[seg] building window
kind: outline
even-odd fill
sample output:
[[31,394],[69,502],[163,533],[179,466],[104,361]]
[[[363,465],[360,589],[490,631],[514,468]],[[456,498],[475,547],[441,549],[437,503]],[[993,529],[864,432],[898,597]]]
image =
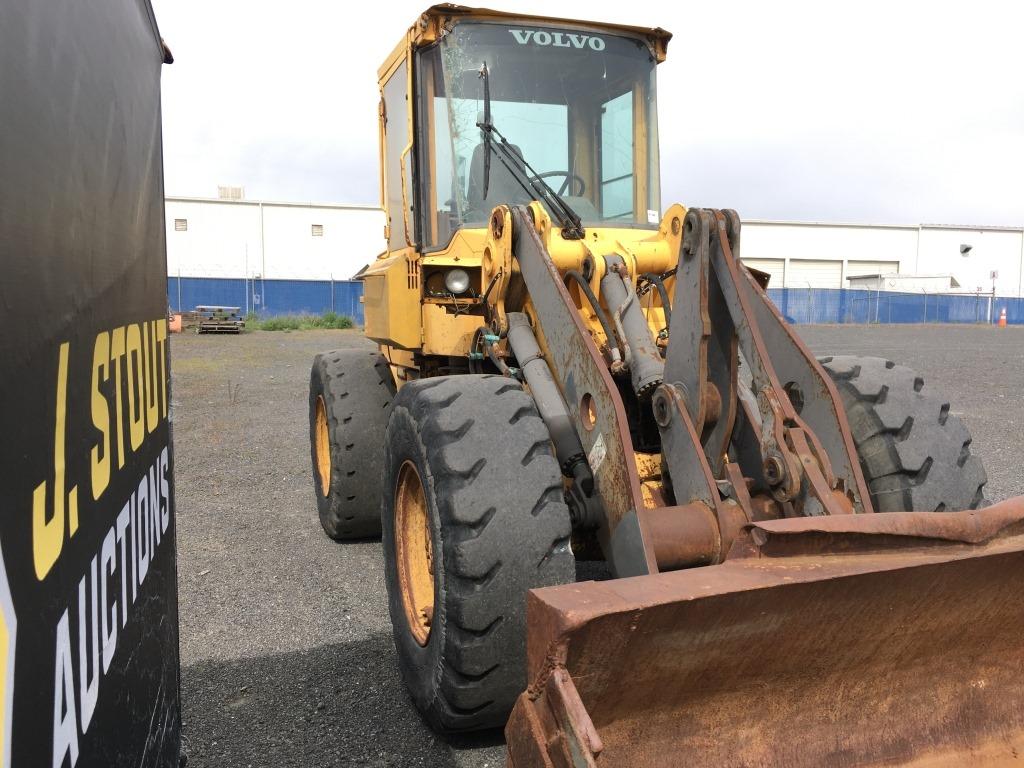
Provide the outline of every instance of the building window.
[[323,237],[324,232],[324,228],[322,224],[312,224],[312,237]]
[[240,200],[244,199],[244,187],[238,186],[226,186],[218,185],[218,199],[235,200]]
[[181,218],[176,218],[174,221],[174,231],[179,232],[184,232],[188,230],[188,224],[187,219]]

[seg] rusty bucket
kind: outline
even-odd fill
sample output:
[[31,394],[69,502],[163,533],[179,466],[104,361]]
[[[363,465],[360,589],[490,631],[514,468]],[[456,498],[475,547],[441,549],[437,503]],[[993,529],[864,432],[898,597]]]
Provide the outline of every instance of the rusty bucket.
[[528,690],[520,696],[506,728],[509,765],[515,768],[733,766],[804,766],[1024,766],[1024,499],[1014,499],[982,511],[945,514],[899,513],[777,520],[749,525],[724,564],[635,578],[575,584],[533,591],[528,604]]

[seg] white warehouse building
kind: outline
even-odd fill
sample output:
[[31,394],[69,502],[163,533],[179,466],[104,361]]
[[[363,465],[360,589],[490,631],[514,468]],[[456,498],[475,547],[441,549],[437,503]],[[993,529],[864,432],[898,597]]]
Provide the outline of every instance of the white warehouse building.
[[[876,287],[885,290],[901,290],[900,286],[914,285],[913,291],[992,292],[1000,296],[1021,297],[1024,272],[1024,227],[988,227],[928,224],[910,226],[814,223],[749,220],[743,224],[742,253],[745,262],[772,275],[771,287],[820,288]],[[384,250],[384,214],[378,207],[189,197],[166,198],[168,273],[170,277],[223,278],[261,278],[265,280],[347,280]],[[865,276],[933,276],[941,279],[910,282],[903,280],[850,280]]]
[[347,280],[385,250],[384,232],[385,218],[382,210],[374,206],[345,205],[187,197],[166,197],[167,257],[169,277],[294,279],[303,280]]
[[838,288],[861,287],[853,278],[868,275],[938,276],[946,279],[916,281],[883,281],[882,289],[939,292],[957,291],[962,292],[994,292],[1001,296],[1021,297],[1024,271],[1024,228],[926,224],[914,226],[783,222],[753,220],[743,222],[742,255],[746,263],[771,274],[773,287],[802,288]]

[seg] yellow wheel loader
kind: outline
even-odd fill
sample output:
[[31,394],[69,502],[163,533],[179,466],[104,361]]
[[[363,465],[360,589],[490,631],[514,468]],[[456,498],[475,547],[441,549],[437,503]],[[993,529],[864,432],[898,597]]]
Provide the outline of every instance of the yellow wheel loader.
[[[311,376],[310,427],[314,483],[323,527],[335,539],[382,535],[390,611],[402,677],[418,709],[436,730],[450,732],[505,726],[510,767],[1017,765],[1024,757],[1024,505],[1019,498],[989,507],[983,493],[986,477],[965,427],[942,398],[909,369],[879,358],[813,357],[766,297],[767,276],[742,265],[736,212],[660,204],[655,74],[671,36],[663,30],[534,17],[440,4],[422,14],[380,69],[381,196],[387,213],[388,250],[364,271],[365,332],[378,348],[318,355]],[[702,92],[732,87],[709,77],[692,80],[684,96],[699,120]],[[605,561],[604,580],[577,580],[590,569],[589,561]]]

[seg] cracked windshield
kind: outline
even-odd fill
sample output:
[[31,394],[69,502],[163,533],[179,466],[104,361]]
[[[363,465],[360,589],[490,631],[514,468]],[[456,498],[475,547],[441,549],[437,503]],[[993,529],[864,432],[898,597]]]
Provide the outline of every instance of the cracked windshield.
[[484,86],[481,70],[485,63],[489,73],[491,122],[532,169],[525,174],[544,181],[573,208],[585,224],[623,227],[656,226],[660,215],[654,57],[644,42],[596,31],[461,22],[435,46],[421,53],[418,118],[427,149],[421,155],[420,177],[428,180],[422,230],[429,245],[443,247],[458,227],[482,225],[497,204],[526,204],[537,197],[522,186],[493,151],[486,188],[484,183],[487,148],[478,124],[484,117]]

